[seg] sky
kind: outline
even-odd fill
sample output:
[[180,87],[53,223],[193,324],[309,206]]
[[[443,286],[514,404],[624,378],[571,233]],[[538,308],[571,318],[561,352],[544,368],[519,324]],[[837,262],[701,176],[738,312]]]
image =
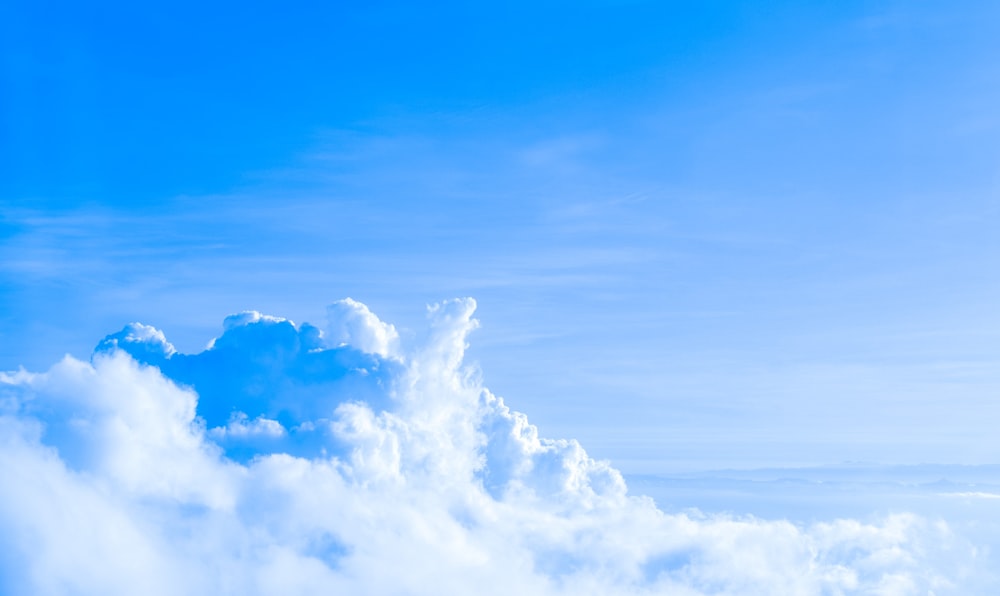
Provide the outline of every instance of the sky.
[[[364,500],[353,483],[379,459],[353,460],[353,447],[372,444],[349,428],[363,419],[392,438],[401,458],[389,467],[418,484],[440,480],[439,472],[406,462],[442,438],[428,430],[427,413],[453,411],[432,400],[426,411],[405,406],[414,378],[439,378],[445,395],[484,392],[503,402],[486,400],[450,420],[446,437],[469,481],[443,501],[416,488],[404,498],[383,486],[365,497],[387,504],[398,496],[413,510],[397,511],[381,536],[422,534],[409,524],[417,511],[450,518],[454,535],[485,552],[529,527],[557,527],[549,553],[530,547],[511,555],[528,573],[515,576],[539,594],[584,587],[598,594],[622,578],[655,593],[658,580],[692,593],[951,593],[936,580],[839,560],[856,578],[788,587],[792,562],[755,587],[720,561],[723,527],[820,551],[832,518],[881,537],[913,529],[915,545],[946,521],[954,534],[985,550],[1000,544],[995,518],[1000,441],[1000,7],[988,2],[113,3],[7,2],[0,8],[0,398],[8,438],[4,460],[25,491],[7,494],[5,519],[34,519],[23,508],[31,503],[81,499],[137,531],[205,507],[207,522],[185,538],[212,536],[239,569],[238,544],[259,554],[312,541],[315,528],[283,534],[258,513],[293,467],[330,488],[329,498]],[[216,484],[180,474],[173,487],[151,489],[119,462],[115,449],[133,449],[112,431],[76,437],[72,408],[98,429],[122,408],[114,380],[143,394],[187,405],[186,386],[196,393],[194,411],[171,411],[181,442],[149,455],[164,465],[179,448]],[[532,458],[559,452],[559,466],[613,478],[600,490],[576,484],[565,498],[616,503],[600,516],[538,507],[543,479],[490,481],[491,419],[514,425],[518,471],[544,467]],[[652,538],[600,573],[560,543],[574,523],[626,542],[647,517],[694,530],[706,568],[656,560],[687,572],[657,574],[647,567],[666,548]],[[59,566],[66,558],[26,555],[25,541],[9,541],[1,563],[7,570],[26,557],[69,583],[43,586],[41,571],[4,587],[59,592],[125,592],[139,585]],[[344,568],[322,557],[318,578],[379,592],[361,565],[377,565],[374,543],[361,548],[359,530],[329,519],[325,530],[338,534]],[[147,549],[150,576],[193,563],[176,555],[177,536],[159,533]],[[468,346],[449,358],[436,335],[443,311],[459,308]],[[287,317],[286,335],[246,335],[255,357],[224,359],[223,340]],[[268,388],[252,408],[214,394],[252,381]],[[286,362],[261,356],[280,345],[327,355]],[[215,586],[202,568],[186,591],[239,591],[245,585]],[[26,521],[47,553],[76,553]],[[934,567],[967,591],[988,579]],[[331,436],[291,432],[307,424],[332,425]],[[163,427],[132,417],[133,438]],[[271,436],[282,443],[240,444],[233,436]],[[44,500],[35,485],[66,486]]]

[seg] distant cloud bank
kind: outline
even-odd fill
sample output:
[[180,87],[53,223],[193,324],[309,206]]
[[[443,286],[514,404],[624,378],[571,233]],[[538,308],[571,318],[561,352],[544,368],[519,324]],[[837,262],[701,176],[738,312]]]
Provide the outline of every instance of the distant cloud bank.
[[462,362],[468,335],[476,326],[473,299],[450,300],[429,308],[427,332],[406,346],[395,329],[358,302],[347,298],[331,305],[324,328],[250,312],[226,318],[223,333],[199,354],[179,354],[160,330],[134,322],[100,342],[89,363],[68,356],[43,373],[21,371],[0,374],[0,587],[4,594],[671,594],[958,594],[975,581],[983,555],[943,523],[903,513],[868,522],[846,519],[808,525],[725,515],[663,513],[649,498],[629,494],[621,474],[607,462],[593,460],[575,440],[542,438],[531,423],[483,385],[476,369]]

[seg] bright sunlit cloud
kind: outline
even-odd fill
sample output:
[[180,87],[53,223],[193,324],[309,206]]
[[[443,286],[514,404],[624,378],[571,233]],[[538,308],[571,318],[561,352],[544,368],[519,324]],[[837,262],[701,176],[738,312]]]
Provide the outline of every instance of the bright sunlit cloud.
[[135,322],[102,340],[89,363],[68,356],[43,373],[20,371],[2,375],[0,470],[7,487],[0,494],[0,555],[4,593],[175,594],[179,593],[278,594],[344,591],[352,593],[639,594],[900,594],[957,593],[981,576],[986,556],[942,521],[902,512],[867,521],[842,519],[806,524],[727,514],[661,512],[650,498],[630,493],[621,474],[608,462],[593,460],[576,440],[542,438],[529,420],[483,386],[477,369],[463,362],[469,332],[477,327],[474,300],[461,298],[429,307],[426,334],[388,350],[399,338],[363,304],[349,299],[333,303],[324,334],[317,327],[255,312],[227,317],[222,334],[202,353],[179,354],[158,330]]

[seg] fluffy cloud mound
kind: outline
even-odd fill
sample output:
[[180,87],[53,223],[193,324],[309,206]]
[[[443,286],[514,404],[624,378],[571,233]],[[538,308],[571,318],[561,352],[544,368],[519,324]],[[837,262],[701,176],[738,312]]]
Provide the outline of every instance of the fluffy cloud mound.
[[362,351],[385,357],[395,353],[398,348],[399,336],[394,326],[383,322],[363,304],[350,298],[346,298],[335,302],[328,307],[328,333],[331,339],[341,345],[350,345]]
[[0,375],[0,590],[5,594],[681,594],[967,594],[979,555],[944,525],[901,513],[870,524],[846,519],[802,527],[786,522],[697,513],[665,514],[650,499],[630,495],[620,473],[608,463],[591,459],[576,441],[544,439],[530,422],[483,386],[476,371],[462,362],[476,302],[464,298],[429,308],[429,332],[419,345],[400,347],[398,333],[359,303],[347,299],[331,306],[328,330],[250,312],[227,318],[221,335],[201,354],[179,354],[158,330],[134,323],[101,341],[89,363],[68,357],[43,373],[16,372]]

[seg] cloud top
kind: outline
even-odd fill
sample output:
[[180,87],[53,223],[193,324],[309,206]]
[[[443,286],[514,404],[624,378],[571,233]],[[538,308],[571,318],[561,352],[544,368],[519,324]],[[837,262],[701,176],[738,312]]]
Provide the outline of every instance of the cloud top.
[[429,308],[425,339],[403,347],[394,327],[379,320],[365,305],[349,299],[331,305],[327,330],[253,312],[226,318],[221,335],[202,353],[181,355],[158,330],[134,323],[101,341],[89,363],[68,357],[43,373],[18,372],[0,375],[0,579],[2,593],[199,594],[313,594],[319,592],[430,594],[896,594],[959,593],[977,579],[982,556],[946,526],[905,513],[871,521],[837,520],[809,526],[725,515],[666,514],[648,498],[630,495],[621,474],[607,462],[593,460],[576,440],[542,438],[530,421],[484,387],[477,372],[463,362],[469,334],[477,325],[473,299],[451,300]]
[[345,298],[330,305],[327,310],[328,319],[327,334],[332,346],[349,345],[361,351],[385,357],[395,355],[398,348],[399,336],[394,326],[383,322],[363,304],[350,298]]

